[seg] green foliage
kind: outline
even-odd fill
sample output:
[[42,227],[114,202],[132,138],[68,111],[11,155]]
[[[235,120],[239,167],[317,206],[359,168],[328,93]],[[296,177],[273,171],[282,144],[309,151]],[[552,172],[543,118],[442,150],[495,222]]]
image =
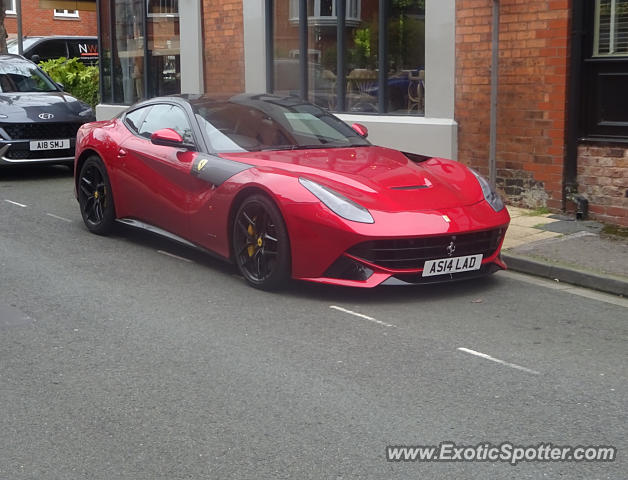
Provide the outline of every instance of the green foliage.
[[65,91],[93,107],[98,103],[99,77],[98,67],[94,66],[87,66],[76,58],[69,59],[62,57],[61,58],[40,62],[38,66],[47,73],[55,82],[63,84]]
[[416,8],[425,9],[425,0],[393,0],[392,2],[393,8],[405,9],[410,8]]

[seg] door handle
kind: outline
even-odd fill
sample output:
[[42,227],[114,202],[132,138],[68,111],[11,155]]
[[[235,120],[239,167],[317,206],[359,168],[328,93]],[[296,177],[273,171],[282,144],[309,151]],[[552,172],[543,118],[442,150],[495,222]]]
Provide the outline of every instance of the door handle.
[[126,156],[127,155],[127,151],[121,148],[120,148],[118,152],[118,158],[122,158]]

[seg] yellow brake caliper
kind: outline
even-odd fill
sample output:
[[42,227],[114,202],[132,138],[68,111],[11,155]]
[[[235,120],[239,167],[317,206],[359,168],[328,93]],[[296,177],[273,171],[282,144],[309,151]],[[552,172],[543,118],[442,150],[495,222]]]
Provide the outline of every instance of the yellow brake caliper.
[[[253,256],[255,252],[255,244],[250,244],[247,249],[249,257]],[[248,225],[247,232],[251,238],[255,236],[255,231],[252,224]]]

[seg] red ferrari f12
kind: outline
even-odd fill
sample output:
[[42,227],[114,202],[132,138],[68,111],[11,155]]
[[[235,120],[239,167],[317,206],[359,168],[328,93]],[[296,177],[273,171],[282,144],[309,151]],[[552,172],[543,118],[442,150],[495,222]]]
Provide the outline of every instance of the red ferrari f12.
[[328,112],[294,97],[282,98],[265,94],[216,99],[204,96],[177,96],[156,98],[136,104],[113,120],[86,124],[78,131],[75,162],[75,188],[86,228],[97,234],[108,234],[116,221],[145,229],[210,252],[235,263],[247,282],[258,288],[274,289],[290,278],[346,286],[371,287],[381,284],[423,284],[469,278],[506,268],[498,256],[510,218],[505,206],[485,179],[459,162],[413,154],[372,145],[362,124],[350,127]]

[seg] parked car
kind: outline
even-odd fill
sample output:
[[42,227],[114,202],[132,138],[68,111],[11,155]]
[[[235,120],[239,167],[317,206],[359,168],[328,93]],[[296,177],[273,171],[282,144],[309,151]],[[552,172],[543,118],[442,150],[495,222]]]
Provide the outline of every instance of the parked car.
[[490,273],[506,267],[498,256],[510,218],[505,206],[486,180],[462,164],[454,161],[408,153],[369,144],[365,126],[351,127],[323,109],[294,97],[242,94],[225,100],[202,96],[179,96],[155,98],[136,104],[115,119],[85,124],[78,131],[75,171],[75,187],[82,217],[88,229],[95,234],[109,234],[115,221],[152,231],[234,262],[246,281],[258,288],[273,289],[290,278],[346,286],[371,287],[381,284],[414,284],[458,280]]
[[[23,56],[28,59],[36,63],[62,57],[69,58],[78,58],[83,62],[89,65],[95,65],[98,61],[98,39],[94,36],[30,36],[23,38]],[[12,39],[7,42],[8,52],[12,54],[18,54],[18,46],[17,39]]]
[[30,163],[59,163],[72,164],[74,156],[76,132],[83,123],[95,120],[94,114],[91,107],[66,93],[39,68],[32,62],[17,55],[5,54],[0,56],[0,165],[12,165]]

